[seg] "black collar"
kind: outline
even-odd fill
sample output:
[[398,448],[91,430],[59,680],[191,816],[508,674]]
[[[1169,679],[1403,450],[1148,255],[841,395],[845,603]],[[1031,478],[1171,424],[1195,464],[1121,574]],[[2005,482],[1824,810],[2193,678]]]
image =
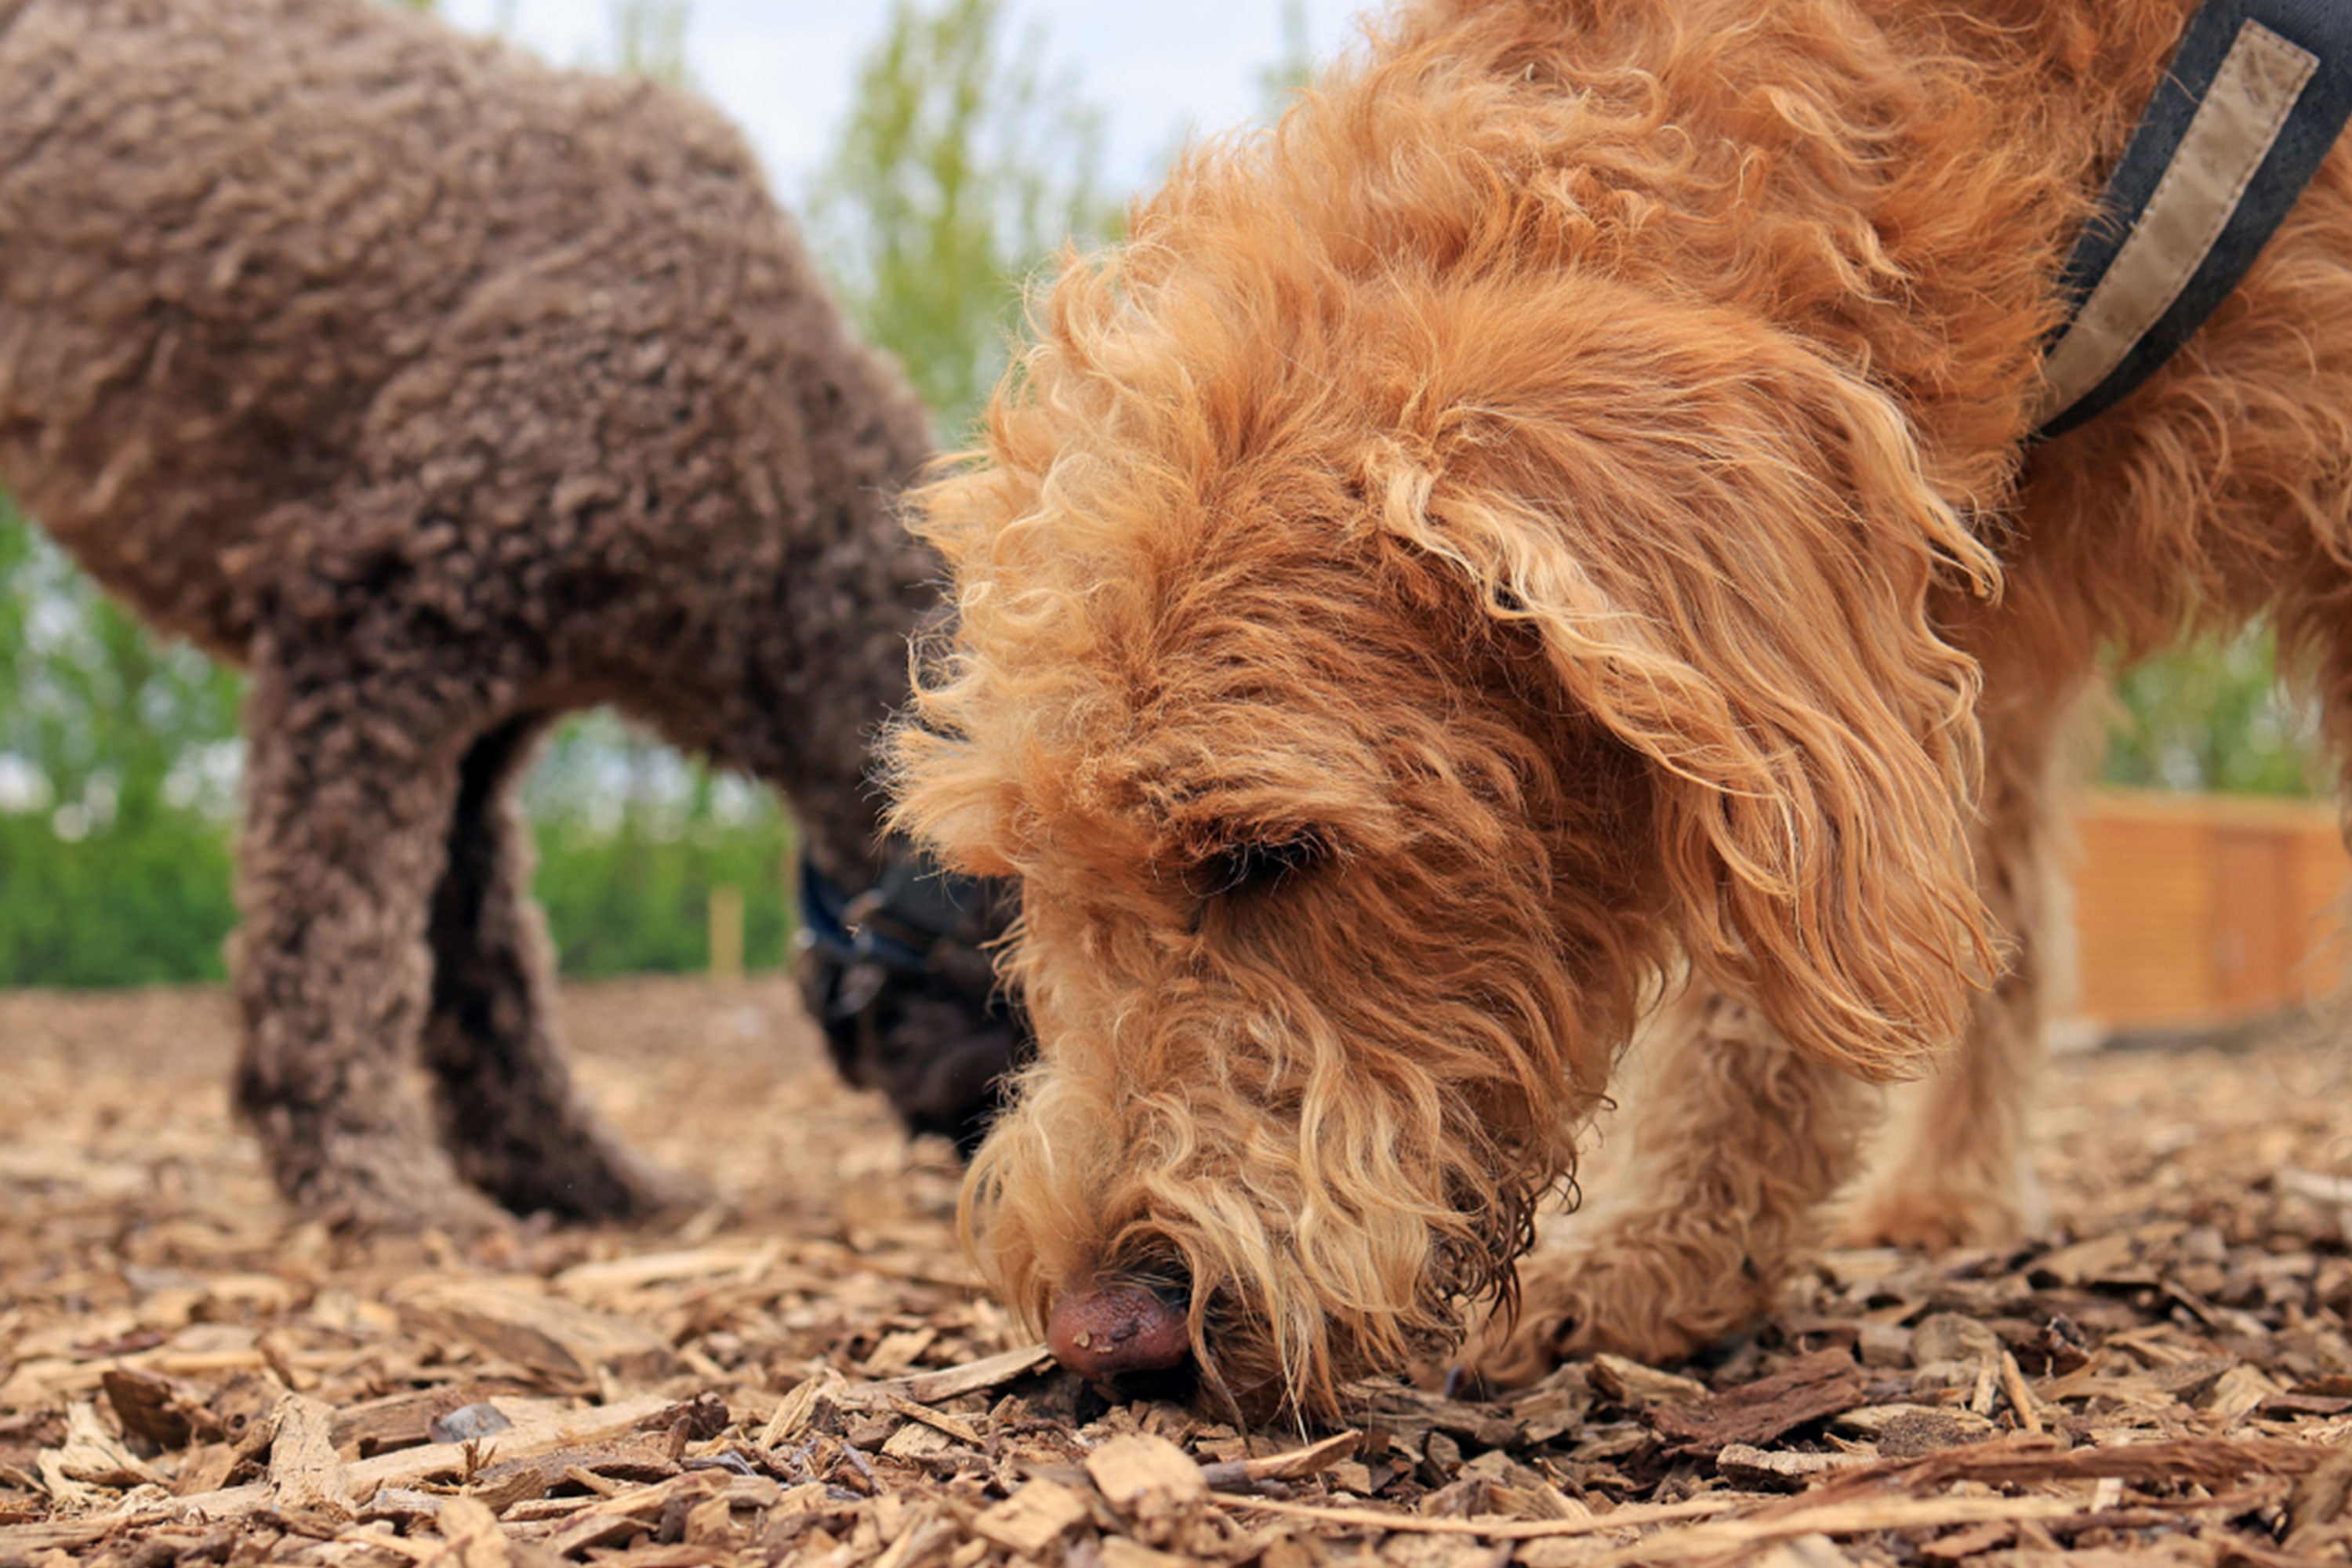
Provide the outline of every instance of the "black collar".
[[2162,366],[2235,288],[2315,174],[2352,111],[2352,0],[2209,0],[2199,9],[2063,272],[2059,287],[2073,307],[2045,358],[2046,390],[2037,436],[2055,436],[2106,410]]

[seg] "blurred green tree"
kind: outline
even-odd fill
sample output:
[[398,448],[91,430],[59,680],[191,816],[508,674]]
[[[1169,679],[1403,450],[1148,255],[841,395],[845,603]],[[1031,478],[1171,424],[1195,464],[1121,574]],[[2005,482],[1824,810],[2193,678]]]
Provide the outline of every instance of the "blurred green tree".
[[120,984],[220,975],[222,942],[234,921],[226,819],[242,752],[234,726],[242,681],[183,644],[161,644],[100,595],[0,494],[0,984]]
[[1008,45],[1003,0],[946,0],[933,7],[896,0],[885,36],[861,64],[850,114],[805,204],[811,239],[838,293],[867,337],[898,355],[950,441],[961,441],[1004,365],[1026,279],[1065,242],[1094,243],[1117,232],[1119,208],[1099,190],[1103,119],[1066,78],[1046,79],[1034,63],[1045,53],[1037,32]]
[[679,86],[692,85],[686,59],[685,40],[691,8],[689,0],[614,0],[610,9],[613,68],[625,73],[648,77]]
[[715,888],[732,887],[744,895],[746,951],[753,969],[782,963],[792,924],[782,871],[793,849],[791,825],[770,791],[744,778],[720,776],[625,729],[609,714],[595,714],[569,724],[554,738],[524,794],[541,858],[533,887],[558,937],[564,973],[582,976],[699,969],[708,959],[709,896]]
[[1257,73],[1261,114],[1269,121],[1278,120],[1298,90],[1311,82],[1315,61],[1311,47],[1307,16],[1304,0],[1283,0],[1278,11],[1283,53]]
[[2110,784],[2175,790],[2302,795],[2324,787],[2315,708],[2278,679],[2275,637],[2264,623],[2229,637],[2203,636],[2116,672],[2103,777]]

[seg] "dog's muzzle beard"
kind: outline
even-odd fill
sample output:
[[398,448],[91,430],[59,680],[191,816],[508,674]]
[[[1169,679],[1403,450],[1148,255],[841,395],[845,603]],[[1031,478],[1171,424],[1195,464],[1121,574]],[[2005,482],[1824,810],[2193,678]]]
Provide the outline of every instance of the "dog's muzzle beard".
[[1568,1169],[1588,1076],[1563,1069],[1583,1036],[1570,977],[1529,963],[1549,942],[1484,943],[1470,962],[1440,968],[1403,962],[1386,987],[1352,979],[1365,940],[1325,942],[1339,975],[1315,973],[1308,950],[1280,968],[1234,940],[1181,972],[1153,968],[1134,955],[1156,938],[1192,956],[1190,939],[1107,916],[1088,926],[1083,901],[1032,879],[1024,897],[1033,921],[1014,960],[1039,1027],[1040,1055],[976,1159],[964,1197],[964,1234],[995,1295],[1048,1334],[1064,1364],[1117,1388],[1191,1373],[1202,1410],[1333,1416],[1351,1406],[1349,1383],[1402,1375],[1454,1348],[1471,1306],[1508,1290],[1516,1259],[1531,1244],[1534,1200]]
[[[1255,1426],[1280,1419],[1341,1420],[1359,1401],[1347,1385],[1367,1379],[1389,1379],[1444,1360],[1457,1346],[1469,1309],[1490,1297],[1507,1305],[1516,1289],[1515,1261],[1533,1241],[1534,1186],[1484,1178],[1454,1183],[1456,1205],[1440,1226],[1427,1228],[1410,1268],[1401,1261],[1394,1226],[1349,1227],[1326,1200],[1318,1225],[1302,1226],[1297,1210],[1258,1211],[1256,1225],[1235,1224],[1235,1210],[1209,1193],[1206,1211],[1189,1226],[1143,1216],[1094,1232],[1113,1238],[1060,1255],[1076,1262],[1046,1264],[1019,1225],[982,1199],[976,1218],[981,1262],[1010,1300],[1023,1301],[1044,1328],[1056,1360],[1112,1396],[1187,1402],[1205,1415]],[[1335,1276],[1370,1283],[1354,1291],[1334,1291]],[[1321,1237],[1313,1258],[1298,1240],[1303,1229]]]
[[[1057,1361],[1115,1397],[1190,1404],[1219,1417],[1258,1426],[1286,1417],[1344,1422],[1354,1401],[1349,1385],[1444,1363],[1461,1343],[1461,1326],[1473,1304],[1495,1296],[1497,1314],[1509,1316],[1516,1307],[1516,1255],[1499,1251],[1469,1269],[1443,1263],[1426,1282],[1425,1298],[1410,1312],[1379,1320],[1292,1302],[1296,1313],[1321,1312],[1312,1360],[1305,1370],[1289,1365],[1269,1331],[1274,1310],[1228,1285],[1211,1289],[1195,1320],[1193,1287],[1181,1267],[1105,1270],[1084,1277],[1057,1293],[1046,1316],[1048,1342]],[[1492,1282],[1474,1291],[1467,1284],[1475,1274]]]

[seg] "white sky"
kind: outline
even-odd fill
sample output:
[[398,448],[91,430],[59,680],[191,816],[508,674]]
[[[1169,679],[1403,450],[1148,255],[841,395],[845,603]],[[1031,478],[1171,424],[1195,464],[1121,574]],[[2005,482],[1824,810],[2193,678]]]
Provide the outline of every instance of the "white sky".
[[[1007,0],[1013,39],[1041,28],[1046,77],[1074,76],[1079,94],[1107,117],[1106,183],[1122,193],[1155,178],[1169,151],[1191,130],[1214,132],[1254,118],[1260,107],[1259,72],[1283,55],[1281,0]],[[888,0],[693,0],[685,44],[688,66],[699,84],[745,129],[767,163],[782,196],[796,204],[847,108],[856,66],[887,25]],[[562,64],[599,62],[610,57],[609,0],[443,0],[443,9],[457,25],[483,30],[510,4],[514,37]],[[1327,58],[1353,37],[1352,18],[1367,0],[1303,0],[1310,51]]]

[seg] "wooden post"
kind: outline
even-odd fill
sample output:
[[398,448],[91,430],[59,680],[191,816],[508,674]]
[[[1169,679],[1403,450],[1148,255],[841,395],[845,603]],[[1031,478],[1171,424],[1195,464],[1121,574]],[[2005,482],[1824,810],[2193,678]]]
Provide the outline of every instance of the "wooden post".
[[709,896],[709,974],[713,981],[726,983],[741,982],[744,972],[744,904],[740,889],[731,885],[712,887]]

